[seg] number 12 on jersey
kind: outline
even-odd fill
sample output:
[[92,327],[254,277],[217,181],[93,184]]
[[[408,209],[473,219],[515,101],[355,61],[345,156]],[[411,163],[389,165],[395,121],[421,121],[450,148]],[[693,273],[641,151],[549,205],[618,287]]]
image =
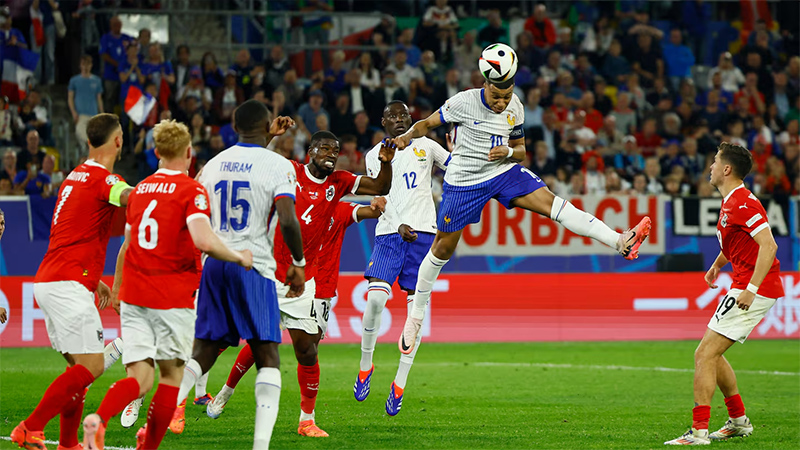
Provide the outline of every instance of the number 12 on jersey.
[[[230,229],[237,232],[241,232],[249,226],[250,204],[247,198],[250,196],[250,185],[249,181],[238,181],[222,180],[214,186],[214,193],[219,193],[220,205],[220,231],[227,231]],[[241,213],[239,217],[235,217],[237,212]]]

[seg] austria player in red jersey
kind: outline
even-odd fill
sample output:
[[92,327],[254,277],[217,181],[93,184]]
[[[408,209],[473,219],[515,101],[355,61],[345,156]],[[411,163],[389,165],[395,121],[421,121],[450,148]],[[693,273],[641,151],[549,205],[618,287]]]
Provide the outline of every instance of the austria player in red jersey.
[[202,185],[187,175],[192,156],[191,137],[186,126],[173,121],[161,121],[154,129],[155,151],[160,160],[160,169],[139,183],[130,195],[124,244],[119,254],[113,292],[119,291],[122,335],[127,347],[123,359],[128,375],[111,386],[95,414],[90,414],[84,421],[84,449],[103,449],[106,424],[129,403],[150,391],[154,381],[154,361],[160,368],[159,384],[149,408],[147,426],[137,434],[138,448],[154,449],[158,447],[173,416],[185,365],[191,355],[195,322],[194,295],[200,281],[201,268],[199,250],[218,260],[236,263],[249,270],[254,262],[250,250],[233,251],[212,231],[208,194]]
[[[309,150],[310,162],[306,166],[293,161],[297,178],[296,201],[296,212],[300,222],[304,253],[306,260],[306,279],[304,293],[298,297],[288,297],[289,286],[277,286],[282,327],[289,330],[298,363],[297,373],[301,392],[301,411],[298,429],[300,435],[315,437],[329,436],[315,424],[315,404],[319,386],[320,373],[317,347],[326,325],[314,307],[315,291],[315,277],[320,249],[335,210],[342,197],[349,194],[372,195],[385,195],[389,190],[392,176],[391,161],[394,155],[394,146],[381,147],[379,158],[381,162],[380,172],[376,178],[358,176],[346,171],[334,170],[340,150],[339,140],[334,134],[327,131],[320,131],[312,135]],[[281,281],[287,277],[287,271],[292,263],[292,255],[276,231],[274,255],[277,263],[276,278]],[[207,408],[208,415],[213,418],[218,417],[233,391],[224,388]],[[249,368],[247,350],[243,349],[236,365]]]
[[95,291],[99,296],[101,309],[108,305],[110,288],[100,281],[103,270],[114,214],[119,206],[126,205],[131,188],[122,178],[112,172],[123,143],[122,132],[117,115],[100,114],[91,118],[87,125],[89,159],[71,172],[63,183],[58,196],[52,222],[48,250],[34,280],[34,295],[44,315],[48,334],[53,348],[61,353],[68,362],[69,368],[51,383],[35,410],[11,432],[11,439],[21,447],[44,449],[44,426],[57,415],[61,415],[60,448],[80,448],[77,433],[81,420],[85,390],[104,370],[104,350],[103,327],[94,299]]
[[[664,443],[670,445],[707,445],[712,440],[723,440],[733,437],[750,435],[753,429],[740,396],[734,371],[723,355],[736,341],[743,343],[749,334],[784,293],[779,274],[779,262],[776,256],[777,246],[767,220],[767,214],[761,203],[743,184],[743,179],[752,169],[753,161],[751,153],[742,146],[723,142],[719,147],[711,168],[710,183],[717,188],[723,198],[717,230],[721,251],[705,276],[706,283],[712,288],[721,268],[730,262],[733,269],[733,282],[730,290],[721,300],[695,353],[694,397],[693,422],[692,428],[680,437]],[[716,386],[722,391],[728,411],[729,419],[721,429],[709,435],[710,405]]]

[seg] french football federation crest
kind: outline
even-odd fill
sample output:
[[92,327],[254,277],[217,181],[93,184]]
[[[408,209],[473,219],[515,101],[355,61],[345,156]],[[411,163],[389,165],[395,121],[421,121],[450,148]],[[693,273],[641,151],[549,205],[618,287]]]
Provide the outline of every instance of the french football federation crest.
[[414,154],[419,158],[423,158],[426,157],[426,151],[423,149],[417,149],[415,146],[413,149]]
[[332,185],[328,187],[325,194],[326,194],[326,200],[329,201],[333,200],[335,193],[335,189]]
[[508,115],[507,113],[507,121],[510,126],[513,127],[515,126],[516,120],[515,116],[513,114],[509,113]]
[[208,207],[208,201],[205,195],[204,194],[200,194],[195,197],[194,202],[196,208],[202,211],[204,211],[209,208]]
[[106,177],[105,181],[107,185],[112,186],[119,182],[120,178],[116,175],[112,174]]

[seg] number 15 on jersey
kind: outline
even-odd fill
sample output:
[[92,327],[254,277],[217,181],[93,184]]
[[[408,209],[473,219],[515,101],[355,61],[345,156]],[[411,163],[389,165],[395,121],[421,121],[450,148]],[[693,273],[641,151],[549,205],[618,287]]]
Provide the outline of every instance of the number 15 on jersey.
[[242,181],[220,180],[214,187],[214,192],[219,195],[220,207],[220,231],[227,231],[230,229],[236,232],[241,232],[248,228],[250,216],[250,201],[252,196],[249,181]]

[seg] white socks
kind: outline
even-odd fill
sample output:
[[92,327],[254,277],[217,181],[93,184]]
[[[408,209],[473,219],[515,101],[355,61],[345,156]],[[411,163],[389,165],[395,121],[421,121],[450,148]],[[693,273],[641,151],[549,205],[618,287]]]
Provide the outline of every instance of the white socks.
[[206,373],[197,379],[195,386],[195,397],[198,398],[205,396],[207,393],[206,388],[207,390],[207,385],[209,373]]
[[373,354],[381,324],[381,316],[390,295],[391,287],[388,283],[381,281],[376,282],[370,282],[367,297],[367,302],[362,321],[363,327],[361,345],[362,354],[360,364],[360,371],[367,371],[371,368]]
[[426,307],[430,299],[433,286],[442,268],[448,261],[440,259],[434,256],[430,249],[421,264],[418,273],[418,278],[415,290],[415,297],[413,302],[413,306],[409,315],[413,318],[421,320],[424,318]]
[[[418,333],[413,351],[409,354],[401,354],[398,368],[394,382],[399,388],[404,389],[407,382],[407,378],[419,347],[422,339],[422,332]],[[415,295],[408,295],[409,309],[411,308]]]
[[192,359],[186,364],[184,371],[184,375],[180,386],[177,404],[178,406],[187,398],[188,394],[195,385],[198,379],[203,375],[202,370],[199,364],[196,360]]
[[281,386],[281,375],[279,369],[271,367],[265,367],[258,370],[256,377],[255,393],[256,403],[255,429],[253,450],[264,450],[269,448],[271,436],[278,414]]
[[[549,218],[561,224],[569,230],[576,234],[589,237],[598,241],[616,250],[620,234],[609,227],[603,222],[592,215],[575,207],[568,201],[555,195]],[[419,281],[418,283],[418,293],[419,291]]]

